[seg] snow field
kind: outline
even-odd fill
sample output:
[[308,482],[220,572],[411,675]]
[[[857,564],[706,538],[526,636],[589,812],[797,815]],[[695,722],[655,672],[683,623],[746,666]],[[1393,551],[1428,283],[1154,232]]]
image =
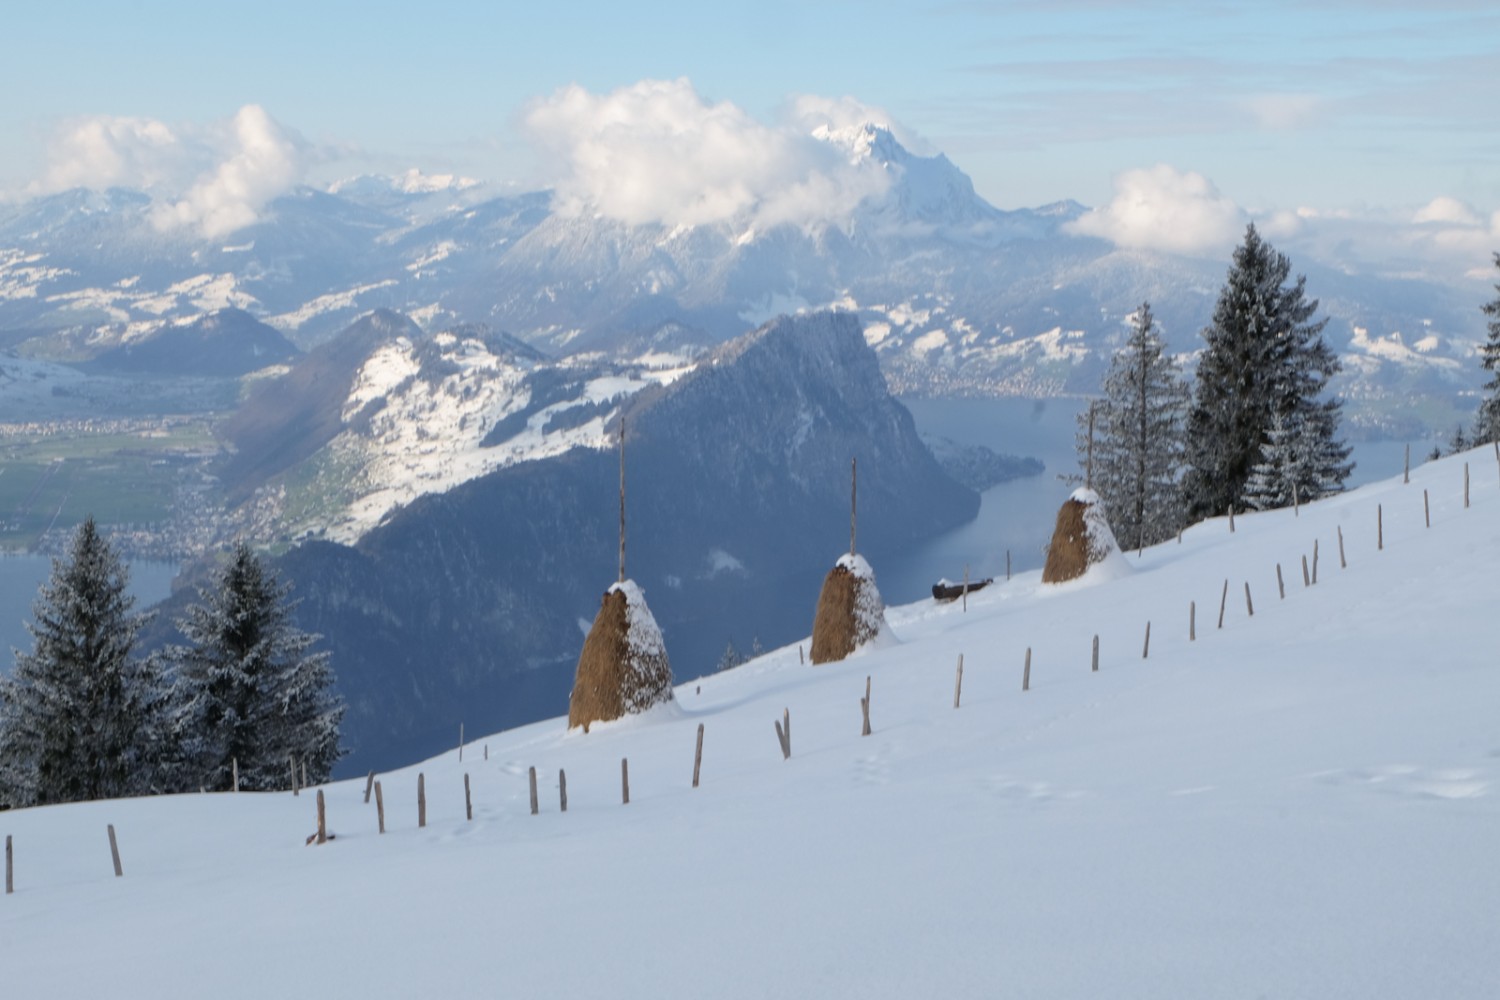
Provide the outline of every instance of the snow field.
[[[330,845],[303,846],[314,827],[314,794],[195,795],[42,808],[0,815],[0,833],[15,836],[17,894],[0,898],[0,963],[10,995],[51,997],[559,995],[592,992],[641,997],[1486,997],[1500,995],[1500,868],[1494,862],[1500,746],[1495,567],[1500,556],[1500,472],[1490,451],[1471,452],[1306,508],[1208,521],[1128,562],[1132,569],[1044,589],[1034,571],[968,596],[968,608],[926,601],[886,610],[896,641],[814,669],[789,646],[721,674],[677,685],[677,700],[642,717],[568,734],[562,718],[470,741],[464,749],[382,776],[388,834],[380,837],[362,779],[327,786]],[[772,723],[791,710],[792,758],[782,761]],[[125,877],[112,878],[105,824],[118,829]],[[697,724],[706,726],[701,788],[690,788]],[[1319,542],[1318,585],[1303,587],[1299,562]],[[428,827],[416,829],[416,774],[426,773]],[[873,735],[861,739],[859,703],[869,675]],[[529,815],[527,767],[538,768],[542,814]],[[620,805],[620,757],[630,758],[631,804]],[[958,654],[965,660],[962,709],[951,708]],[[557,769],[567,769],[569,812],[557,812]],[[464,820],[463,773],[472,775],[476,818]],[[1471,508],[1462,499],[1462,461],[1471,463]],[[1031,691],[1020,690],[1026,648],[1032,648]],[[1188,641],[1188,602],[1197,601],[1197,641]],[[1423,527],[1422,488],[1431,492],[1433,527]],[[1376,505],[1383,509],[1385,551],[1376,550]],[[1093,635],[1100,635],[1100,672],[1089,672]],[[1223,627],[1215,628],[1224,580],[1230,583]],[[1349,567],[1339,569],[1337,528],[1342,527]],[[1147,620],[1153,624],[1149,659],[1140,655]],[[1278,561],[1288,594],[1276,596]]]

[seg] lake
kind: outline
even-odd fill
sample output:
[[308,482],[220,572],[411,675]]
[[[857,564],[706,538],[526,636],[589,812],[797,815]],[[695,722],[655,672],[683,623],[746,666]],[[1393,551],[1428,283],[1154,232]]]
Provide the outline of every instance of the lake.
[[[29,652],[33,648],[32,639],[24,624],[33,620],[33,606],[37,600],[39,588],[50,576],[52,565],[51,556],[28,555],[0,555],[0,672],[9,673],[14,669],[13,647]],[[129,590],[136,598],[136,611],[141,610],[167,597],[178,567],[174,563],[142,561],[130,564]]]

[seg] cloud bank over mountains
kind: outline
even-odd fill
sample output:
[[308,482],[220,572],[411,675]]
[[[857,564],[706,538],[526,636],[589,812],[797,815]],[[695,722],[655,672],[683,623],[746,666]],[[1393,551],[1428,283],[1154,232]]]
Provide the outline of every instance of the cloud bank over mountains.
[[[883,110],[847,96],[792,95],[772,122],[761,121],[733,102],[706,98],[686,78],[643,81],[600,94],[574,84],[535,100],[521,114],[522,133],[539,157],[558,213],[672,227],[727,224],[758,231],[785,224],[812,228],[847,220],[858,206],[891,190],[892,169],[854,142],[836,141],[866,124],[882,125],[911,153],[931,156],[937,150]],[[1500,211],[1490,216],[1443,194],[1418,209],[1381,208],[1329,211],[1307,206],[1249,207],[1239,204],[1200,172],[1160,162],[1118,174],[1112,200],[1081,215],[1067,231],[1108,241],[1120,248],[1225,258],[1251,220],[1295,255],[1315,252],[1334,266],[1354,269],[1384,264],[1470,280],[1492,272],[1490,254],[1500,243]],[[308,181],[314,170],[348,157],[314,145],[252,103],[222,121],[172,124],[145,117],[96,116],[65,122],[50,145],[47,170],[25,193],[34,196],[76,188],[134,187],[152,196],[151,222],[162,231],[179,231],[210,239],[225,237],[262,219],[272,201]],[[1306,125],[1305,101],[1270,100],[1267,127]]]

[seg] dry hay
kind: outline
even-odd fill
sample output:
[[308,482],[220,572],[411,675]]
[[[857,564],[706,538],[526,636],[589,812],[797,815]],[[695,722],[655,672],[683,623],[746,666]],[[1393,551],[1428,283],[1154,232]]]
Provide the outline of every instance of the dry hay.
[[1042,583],[1063,583],[1080,577],[1092,566],[1104,560],[1117,547],[1103,514],[1102,506],[1096,494],[1088,490],[1077,490],[1060,508],[1051,541],[1047,548],[1047,556],[1042,575]]
[[878,635],[884,622],[883,604],[871,570],[861,557],[845,555],[825,577],[817,606],[812,634],[810,656],[813,664],[839,661]]
[[672,700],[672,673],[660,632],[639,589],[631,580],[611,587],[602,597],[601,607],[582,647],[569,704],[569,728],[583,726],[585,733],[594,721],[610,721],[645,710],[659,703]]

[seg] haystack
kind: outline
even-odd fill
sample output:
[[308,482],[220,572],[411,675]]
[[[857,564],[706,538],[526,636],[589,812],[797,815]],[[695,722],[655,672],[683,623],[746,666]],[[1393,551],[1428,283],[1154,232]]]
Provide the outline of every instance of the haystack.
[[586,733],[594,721],[611,721],[673,699],[671,670],[660,630],[645,601],[642,590],[632,581],[626,580],[610,587],[602,597],[601,607],[583,645],[570,698],[569,729],[582,726]]
[[843,555],[825,578],[816,611],[811,643],[811,659],[813,664],[839,661],[878,636],[885,626],[884,605],[876,585],[873,571],[863,557],[853,554]]
[[1097,494],[1088,489],[1079,489],[1072,494],[1059,511],[1042,576],[1042,583],[1063,583],[1080,577],[1091,567],[1102,562],[1119,549],[1105,516],[1103,506]]

